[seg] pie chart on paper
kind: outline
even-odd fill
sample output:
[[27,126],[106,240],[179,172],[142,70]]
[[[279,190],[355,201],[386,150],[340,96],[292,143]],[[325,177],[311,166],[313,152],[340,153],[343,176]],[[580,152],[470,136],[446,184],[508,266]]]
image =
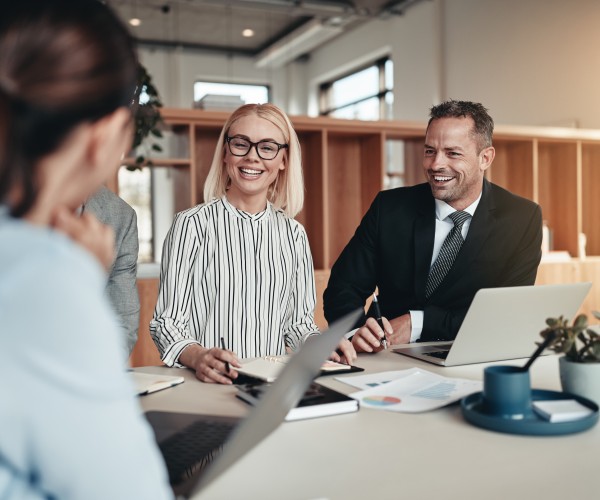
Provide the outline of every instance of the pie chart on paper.
[[396,397],[380,395],[375,395],[371,396],[363,397],[362,402],[365,404],[376,406],[386,406],[398,404],[401,402],[401,399]]

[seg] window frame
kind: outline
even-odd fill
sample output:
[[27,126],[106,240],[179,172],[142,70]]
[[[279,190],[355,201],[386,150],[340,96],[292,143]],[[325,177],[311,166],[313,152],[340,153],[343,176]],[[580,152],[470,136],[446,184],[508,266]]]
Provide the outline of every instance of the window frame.
[[[373,98],[377,98],[379,103],[379,119],[388,119],[392,117],[386,117],[386,97],[391,93],[393,97],[394,87],[388,88],[386,87],[385,69],[387,62],[392,60],[389,56],[385,56],[374,61],[374,62],[359,66],[350,71],[341,74],[335,78],[319,84],[319,116],[330,116],[336,111],[350,107]],[[340,106],[334,107],[330,105],[332,98],[333,85],[337,82],[372,67],[378,68],[378,75],[379,87],[377,92]]]
[[[241,86],[262,87],[266,88],[267,94],[267,102],[272,102],[272,92],[271,85],[267,83],[244,82],[238,81],[230,81],[228,82],[219,80],[205,79],[195,79],[192,88],[193,99],[194,105],[200,101],[195,99],[195,87],[197,83],[201,83],[221,85],[237,85]],[[223,95],[230,95],[228,94],[220,94]]]

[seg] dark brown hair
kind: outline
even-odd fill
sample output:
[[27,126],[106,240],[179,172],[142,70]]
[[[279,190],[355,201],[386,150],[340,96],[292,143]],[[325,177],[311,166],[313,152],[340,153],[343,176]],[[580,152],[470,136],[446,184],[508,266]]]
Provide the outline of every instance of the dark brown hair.
[[469,117],[473,119],[474,125],[472,134],[478,144],[479,153],[485,148],[492,146],[492,140],[494,123],[486,108],[482,104],[469,101],[449,100],[432,107],[430,111],[430,119],[427,126],[434,120],[442,118],[454,118]]
[[107,6],[97,0],[17,0],[4,6],[0,24],[0,203],[6,203],[9,190],[18,186],[23,194],[17,205],[11,208],[11,215],[18,217],[26,213],[34,203],[37,195],[37,187],[34,182],[36,165],[41,158],[57,149],[70,131],[82,121],[93,121],[109,114],[120,107],[131,105],[134,96],[138,65],[132,40],[124,26]]

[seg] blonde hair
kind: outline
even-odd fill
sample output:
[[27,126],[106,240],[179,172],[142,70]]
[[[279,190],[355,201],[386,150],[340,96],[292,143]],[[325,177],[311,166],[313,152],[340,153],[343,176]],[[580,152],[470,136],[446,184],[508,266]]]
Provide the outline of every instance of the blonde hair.
[[289,146],[288,150],[282,149],[279,154],[284,154],[285,169],[280,171],[268,194],[268,199],[275,207],[283,210],[291,219],[302,209],[304,198],[304,187],[302,169],[300,144],[296,133],[287,115],[275,105],[267,103],[265,104],[251,104],[243,105],[232,113],[225,124],[220,134],[210,169],[204,187],[204,201],[208,202],[214,199],[218,199],[225,195],[229,180],[224,162],[225,150],[225,138],[234,122],[246,116],[255,115],[270,122],[282,132],[285,141]]

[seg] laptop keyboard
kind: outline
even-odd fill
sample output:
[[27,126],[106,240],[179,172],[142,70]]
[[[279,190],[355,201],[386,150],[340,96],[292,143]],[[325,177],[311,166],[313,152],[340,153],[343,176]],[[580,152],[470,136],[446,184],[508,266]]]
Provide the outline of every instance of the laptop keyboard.
[[427,356],[431,356],[440,359],[446,359],[448,355],[449,351],[445,350],[447,351],[439,351],[427,352],[426,354]]
[[197,470],[205,466],[212,461],[221,450],[222,446],[235,426],[233,424],[220,421],[199,420],[167,439],[158,446],[165,460],[171,484],[177,484],[187,478]]

